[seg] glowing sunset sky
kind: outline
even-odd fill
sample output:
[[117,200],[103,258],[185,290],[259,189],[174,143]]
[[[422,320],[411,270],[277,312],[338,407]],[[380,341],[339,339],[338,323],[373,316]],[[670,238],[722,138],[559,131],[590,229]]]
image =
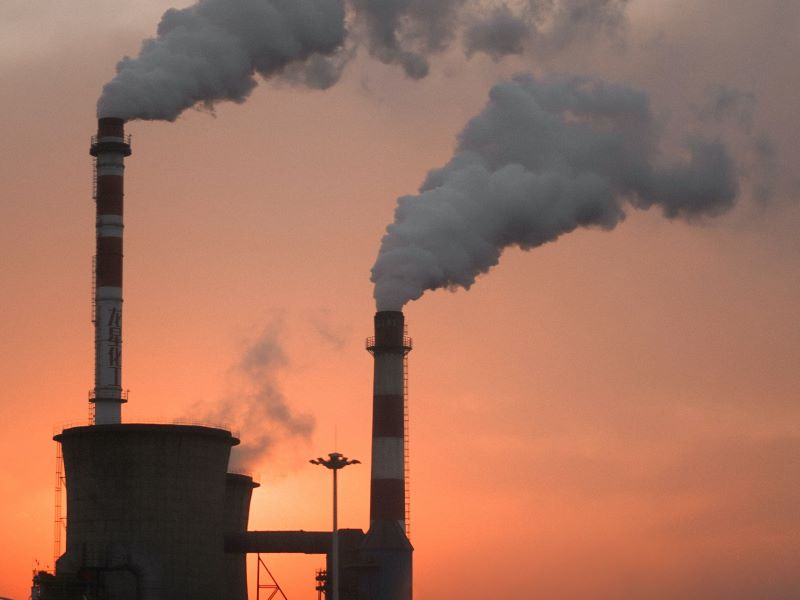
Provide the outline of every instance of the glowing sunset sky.
[[[233,422],[245,439],[267,434],[273,445],[254,466],[263,486],[254,493],[250,529],[324,529],[330,527],[329,477],[306,460],[335,450],[369,462],[373,363],[364,349],[375,308],[369,275],[399,196],[416,193],[429,170],[446,164],[467,121],[485,107],[490,87],[518,73],[584,75],[633,87],[648,95],[667,157],[682,157],[682,142],[698,133],[723,141],[738,162],[741,193],[734,209],[715,218],[667,221],[657,210],[632,211],[613,232],[584,228],[527,253],[513,248],[469,290],[428,292],[404,310],[415,348],[410,357],[411,447],[411,521],[416,599],[481,598],[604,599],[787,599],[800,597],[800,372],[800,208],[798,204],[800,5],[782,0],[637,0],[593,3],[621,7],[623,22],[524,47],[522,54],[495,60],[479,52],[467,58],[460,40],[431,58],[430,75],[417,81],[371,57],[362,45],[336,86],[317,92],[276,78],[260,84],[245,104],[219,103],[215,115],[189,109],[175,123],[129,122],[133,154],[126,162],[124,386],[131,390],[123,421],[208,420],[254,390],[240,367],[249,347],[267,338],[277,354],[263,374],[298,418],[314,418],[312,434],[293,436],[277,422]],[[122,55],[135,55],[168,7],[190,5],[157,0],[58,3],[41,0],[6,0],[0,4],[0,226],[2,302],[0,380],[0,597],[27,598],[34,561],[53,564],[54,427],[85,419],[92,378],[91,265],[95,236],[88,137],[96,131],[95,101]],[[268,557],[271,568],[291,600],[315,598],[314,573],[323,557]],[[367,529],[369,465],[342,473],[340,524]],[[753,184],[769,186],[769,194],[753,193]]]

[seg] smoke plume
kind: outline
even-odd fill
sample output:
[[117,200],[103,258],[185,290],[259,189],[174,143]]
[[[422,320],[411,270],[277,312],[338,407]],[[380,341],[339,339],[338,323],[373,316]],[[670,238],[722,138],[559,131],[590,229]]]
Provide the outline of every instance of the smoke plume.
[[750,134],[752,130],[756,105],[756,95],[751,91],[745,91],[725,85],[718,85],[709,90],[709,100],[703,105],[694,109],[697,115],[702,121],[714,121],[718,123],[732,118],[745,133]]
[[408,76],[414,79],[424,78],[429,72],[428,58],[430,54],[444,50],[456,35],[459,12],[467,4],[467,0],[352,0],[357,17],[366,30],[368,47],[372,56],[387,64],[400,64]]
[[[219,101],[243,102],[257,84],[255,74],[266,78],[280,72],[289,65],[320,56],[330,56],[340,49],[345,39],[345,11],[341,0],[200,0],[195,5],[182,9],[170,9],[163,14],[155,38],[145,40],[137,58],[124,57],[118,64],[116,77],[104,86],[98,105],[98,116],[131,119],[175,120],[181,112],[199,103],[209,108]],[[314,60],[304,80],[307,84],[329,87],[338,75],[335,63]]]
[[125,57],[118,63],[116,76],[104,86],[97,104],[98,117],[173,121],[186,109],[197,106],[210,110],[220,101],[244,102],[257,84],[257,74],[266,79],[275,76],[316,89],[326,89],[336,84],[361,42],[365,44],[371,56],[384,63],[402,66],[408,78],[421,79],[429,74],[431,55],[447,50],[455,40],[463,39],[466,55],[485,52],[497,60],[509,54],[522,54],[529,46],[539,52],[559,51],[578,39],[588,39],[598,31],[616,31],[623,23],[627,0],[518,0],[509,3],[468,0],[200,0],[188,8],[166,10],[158,26],[156,36],[144,41],[137,57]]
[[463,38],[467,56],[482,51],[496,60],[508,55],[518,55],[531,48],[537,55],[552,54],[565,49],[578,40],[588,40],[600,33],[614,35],[622,30],[626,22],[625,13],[629,0],[528,0],[523,3],[516,2],[499,4],[491,11],[471,11],[464,17],[467,24]]
[[464,44],[467,55],[471,55],[476,52],[484,52],[496,60],[508,55],[518,55],[523,53],[530,34],[529,24],[522,18],[511,11],[507,5],[502,5],[484,18],[475,21],[465,32]]
[[309,415],[296,413],[292,411],[281,388],[279,375],[289,364],[281,342],[281,329],[279,324],[275,323],[268,327],[262,335],[247,347],[240,360],[235,366],[233,375],[239,380],[236,393],[227,396],[206,413],[204,420],[214,423],[224,423],[240,431],[242,444],[233,448],[230,466],[234,469],[249,469],[258,464],[268,455],[276,442],[290,438],[309,438],[314,428],[314,419]]
[[431,171],[416,195],[399,198],[394,221],[387,229],[372,273],[378,310],[396,310],[429,290],[472,286],[477,276],[497,264],[504,249],[512,245],[527,250],[551,241],[580,227],[614,228],[625,216],[626,208],[647,209],[656,205],[666,217],[690,220],[722,213],[732,206],[738,193],[736,167],[726,147],[719,140],[689,139],[680,157],[664,157],[659,131],[646,94],[634,89],[587,78],[556,78],[542,81],[526,75],[493,87],[487,107],[470,121],[459,137],[454,156],[444,167]]
[[705,130],[726,132],[726,139],[738,139],[737,154],[742,180],[750,183],[752,199],[763,205],[772,200],[779,175],[777,152],[772,137],[765,132],[756,130],[756,121],[757,95],[752,91],[739,89],[722,83],[709,88],[706,102],[691,107],[700,124]]

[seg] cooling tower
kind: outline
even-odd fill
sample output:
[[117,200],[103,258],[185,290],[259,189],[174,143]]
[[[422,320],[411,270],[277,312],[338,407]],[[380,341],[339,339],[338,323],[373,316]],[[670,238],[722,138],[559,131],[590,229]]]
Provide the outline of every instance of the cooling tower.
[[[67,428],[53,439],[62,444],[67,490],[68,521],[66,551],[57,564],[58,575],[76,574],[115,600],[230,600],[226,586],[227,558],[224,552],[224,530],[229,523],[239,527],[246,515],[241,513],[245,499],[228,496],[226,470],[231,448],[239,442],[226,430],[198,426],[116,424]],[[238,504],[238,509],[226,512],[226,498],[230,506]]]
[[[247,532],[252,491],[259,486],[251,477],[243,474],[228,473],[226,479],[225,510],[225,521],[224,528],[226,537],[232,534],[243,534]],[[225,556],[226,586],[229,600],[247,600],[247,567],[246,562],[247,554],[229,554]]]

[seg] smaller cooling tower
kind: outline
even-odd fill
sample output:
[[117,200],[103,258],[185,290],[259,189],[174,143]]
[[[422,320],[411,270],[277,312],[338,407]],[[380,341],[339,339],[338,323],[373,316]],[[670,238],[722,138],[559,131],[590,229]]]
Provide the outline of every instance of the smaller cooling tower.
[[[260,486],[251,477],[243,474],[228,473],[226,480],[225,511],[225,531],[226,537],[232,534],[243,534],[247,531],[252,490]],[[247,575],[246,554],[226,554],[225,560],[226,576],[226,586],[229,600],[247,600]]]
[[57,562],[57,575],[74,573],[113,600],[162,600],[188,598],[195,600],[229,600],[226,584],[227,557],[224,552],[224,532],[229,523],[239,527],[246,514],[226,512],[226,499],[231,506],[245,503],[245,498],[229,496],[226,472],[231,447],[240,442],[229,431],[208,427],[172,425],[110,424],[69,428],[53,438],[62,444],[66,480],[68,515],[66,552]]

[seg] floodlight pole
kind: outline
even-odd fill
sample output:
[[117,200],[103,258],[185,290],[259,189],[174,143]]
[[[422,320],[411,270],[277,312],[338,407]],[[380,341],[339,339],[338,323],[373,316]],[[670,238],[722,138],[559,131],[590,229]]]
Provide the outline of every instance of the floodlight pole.
[[308,461],[312,464],[320,465],[333,471],[333,523],[332,540],[331,563],[331,573],[329,574],[330,588],[332,591],[332,600],[339,600],[339,581],[338,522],[338,485],[337,472],[346,466],[361,463],[355,459],[351,460],[337,452],[329,453],[329,459],[318,458]]

